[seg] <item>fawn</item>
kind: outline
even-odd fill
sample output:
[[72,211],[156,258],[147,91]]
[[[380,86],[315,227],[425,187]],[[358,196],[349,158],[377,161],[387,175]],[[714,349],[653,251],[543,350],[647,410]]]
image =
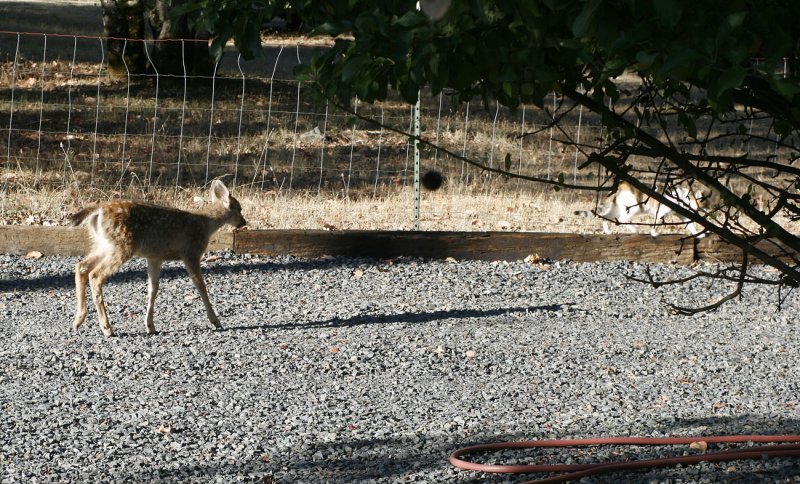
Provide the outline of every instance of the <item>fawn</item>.
[[161,264],[166,260],[182,260],[191,279],[199,291],[210,322],[218,329],[222,328],[210,302],[200,268],[201,258],[208,245],[211,235],[227,223],[241,229],[246,223],[241,213],[241,205],[229,192],[223,182],[214,179],[210,187],[211,203],[198,213],[187,212],[173,208],[132,201],[112,201],[88,207],[72,216],[72,224],[76,226],[86,221],[91,237],[91,252],[76,265],[75,272],[77,303],[74,325],[76,331],[87,318],[86,285],[88,280],[96,308],[101,329],[106,337],[114,336],[109,323],[103,293],[103,283],[127,261],[136,255],[147,259],[148,275],[148,302],[145,323],[148,335],[155,332],[153,319],[155,298],[158,290]]

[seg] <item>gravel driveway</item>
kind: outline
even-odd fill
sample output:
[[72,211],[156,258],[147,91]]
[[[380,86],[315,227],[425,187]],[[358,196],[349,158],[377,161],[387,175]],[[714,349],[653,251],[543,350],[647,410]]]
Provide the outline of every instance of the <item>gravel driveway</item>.
[[[313,260],[262,258],[221,253],[204,265],[211,298],[226,330],[213,332],[195,290],[179,264],[165,265],[156,313],[156,336],[144,334],[146,272],[142,261],[129,262],[105,287],[111,322],[119,337],[103,339],[91,301],[88,323],[76,333],[71,328],[74,307],[73,258],[46,257],[39,260],[0,255],[0,482],[471,482],[478,479],[504,483],[509,477],[487,476],[451,468],[446,457],[458,447],[487,441],[619,435],[648,436],[745,433],[800,433],[800,396],[798,302],[792,293],[778,312],[775,288],[754,287],[719,311],[690,318],[669,315],[661,299],[700,304],[721,293],[701,282],[682,288],[653,289],[624,278],[625,274],[643,274],[642,263],[546,264],[348,259]],[[619,474],[590,482],[649,482],[792,481],[800,476],[799,460],[776,459]],[[612,453],[628,457],[697,451],[676,448],[583,450],[590,460]],[[684,271],[666,266],[649,266],[657,276],[679,275]],[[584,458],[569,452],[564,460]]]

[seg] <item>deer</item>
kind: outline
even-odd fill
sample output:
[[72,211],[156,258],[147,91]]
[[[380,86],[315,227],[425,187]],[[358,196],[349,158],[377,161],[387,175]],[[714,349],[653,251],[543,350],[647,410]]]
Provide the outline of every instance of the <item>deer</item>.
[[73,328],[77,331],[87,318],[86,287],[88,281],[97,311],[100,327],[105,337],[113,337],[114,333],[108,319],[103,290],[104,282],[126,262],[136,255],[147,260],[148,290],[145,324],[147,334],[155,334],[154,305],[159,286],[161,268],[164,261],[181,260],[200,295],[208,318],[216,330],[223,328],[213,309],[201,271],[201,259],[212,235],[225,225],[231,225],[237,229],[246,226],[239,201],[232,196],[223,182],[215,178],[210,187],[210,202],[196,213],[144,202],[127,200],[116,200],[90,206],[72,215],[71,220],[73,226],[86,225],[89,231],[91,246],[89,253],[75,267],[77,302]]

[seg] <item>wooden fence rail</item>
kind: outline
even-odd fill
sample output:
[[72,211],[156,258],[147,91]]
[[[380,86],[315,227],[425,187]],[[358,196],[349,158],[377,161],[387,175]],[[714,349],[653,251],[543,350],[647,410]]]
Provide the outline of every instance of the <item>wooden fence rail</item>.
[[[557,233],[504,232],[360,231],[277,230],[251,230],[236,232],[220,232],[212,239],[210,250],[230,249],[236,252],[275,256],[288,255],[311,258],[337,255],[382,258],[410,256],[434,259],[520,260],[530,255],[552,260],[568,259],[580,262],[593,262],[607,260],[626,260],[648,262],[675,263],[687,265],[697,260],[738,261],[741,257],[738,249],[715,237],[697,240],[680,235],[663,235],[655,238],[648,235],[634,234],[593,235]],[[0,226],[0,253],[25,254],[34,251],[47,255],[75,256],[85,254],[88,247],[88,239],[85,227]],[[761,246],[770,253],[778,254],[778,249],[766,241]]]

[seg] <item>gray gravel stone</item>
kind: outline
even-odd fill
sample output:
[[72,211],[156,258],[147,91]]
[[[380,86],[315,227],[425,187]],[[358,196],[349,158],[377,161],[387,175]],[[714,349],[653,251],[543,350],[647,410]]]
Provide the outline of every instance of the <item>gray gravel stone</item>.
[[[307,260],[225,254],[204,266],[210,295],[225,329],[213,332],[194,288],[179,264],[166,264],[156,309],[156,336],[144,334],[146,273],[143,261],[131,261],[105,286],[110,320],[119,337],[104,339],[91,302],[89,319],[78,333],[71,329],[75,300],[72,271],[77,258],[0,256],[0,482],[466,482],[478,479],[494,482],[518,482],[522,477],[488,476],[455,469],[446,461],[450,452],[462,446],[492,441],[621,435],[648,436],[751,433],[800,433],[800,398],[798,302],[792,293],[778,312],[775,287],[747,287],[744,296],[711,313],[686,318],[670,314],[663,301],[702,305],[727,290],[700,280],[684,286],[655,289],[627,279],[625,275],[643,276],[647,267],[656,277],[685,276],[686,268],[628,263],[579,264],[565,261],[549,264],[350,259]],[[800,462],[778,459],[665,469],[595,478],[591,482],[664,482],[775,481],[799,479]],[[614,448],[565,451],[558,458],[575,462],[689,453],[689,449]],[[523,462],[538,454],[545,460],[559,460],[550,453],[507,452],[479,458],[488,462]]]

